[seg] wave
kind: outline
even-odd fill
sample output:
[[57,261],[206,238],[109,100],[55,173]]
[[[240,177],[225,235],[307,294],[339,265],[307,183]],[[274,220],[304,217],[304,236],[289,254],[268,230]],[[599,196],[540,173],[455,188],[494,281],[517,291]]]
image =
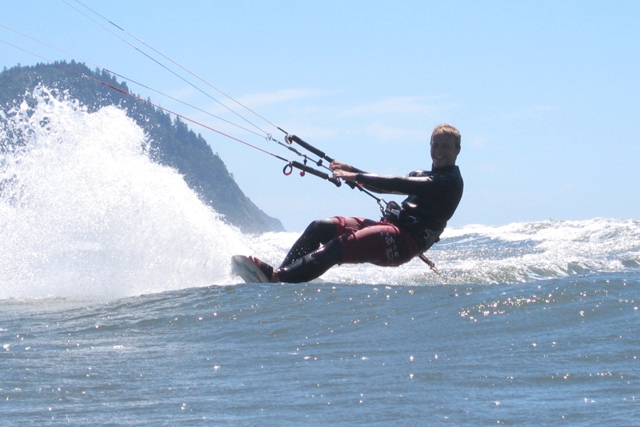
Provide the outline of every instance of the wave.
[[[91,114],[72,101],[53,97],[46,89],[37,88],[32,95],[37,102],[34,107],[22,106],[4,115],[5,121],[0,136],[4,150],[0,152],[0,268],[0,298],[41,298],[52,297],[93,298],[113,298],[178,289],[188,286],[203,286],[223,281],[229,276],[224,266],[231,254],[244,249],[246,238],[200,201],[176,171],[150,161],[147,151],[148,143],[142,130],[121,110],[110,106]],[[15,141],[15,135],[21,135],[23,141]]]
[[[142,130],[119,109],[110,106],[91,114],[71,100],[54,98],[45,88],[37,88],[32,95],[36,102],[32,108],[24,104],[0,116],[0,221],[0,298],[36,299],[41,298],[109,299],[190,288],[238,283],[238,279],[230,276],[229,259],[235,253],[255,254],[277,265],[298,236],[294,233],[269,233],[259,236],[244,235],[224,222],[223,218],[200,201],[176,171],[152,162],[147,154],[148,141]],[[342,266],[330,270],[317,282],[324,283],[401,286],[517,283],[601,272],[637,272],[640,265],[640,221],[598,218],[584,221],[550,221],[515,223],[502,226],[471,225],[446,230],[441,241],[427,253],[443,273],[438,276],[417,259],[399,268],[383,268],[366,265]],[[20,135],[24,143],[18,144],[15,135]]]
[[465,282],[496,283],[513,283],[603,272],[637,271],[640,266],[640,221],[602,218],[579,221],[548,221],[517,223],[500,226],[491,226],[472,225],[447,231],[437,251],[439,256],[451,269],[451,278]]

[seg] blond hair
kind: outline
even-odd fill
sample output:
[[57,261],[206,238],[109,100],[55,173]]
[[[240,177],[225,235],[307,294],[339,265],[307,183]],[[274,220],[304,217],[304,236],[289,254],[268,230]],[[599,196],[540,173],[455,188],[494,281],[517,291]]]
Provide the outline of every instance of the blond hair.
[[446,124],[441,124],[435,127],[432,133],[431,138],[431,142],[433,142],[434,137],[438,135],[445,135],[448,139],[454,141],[456,148],[460,148],[461,144],[461,135],[457,128],[451,125],[444,123]]

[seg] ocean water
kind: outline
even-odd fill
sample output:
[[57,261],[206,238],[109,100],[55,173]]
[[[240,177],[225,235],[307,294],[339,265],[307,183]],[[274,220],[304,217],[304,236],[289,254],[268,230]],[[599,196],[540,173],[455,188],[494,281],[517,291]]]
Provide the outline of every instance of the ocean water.
[[473,225],[448,230],[429,254],[443,274],[437,276],[418,260],[398,268],[340,265],[315,282],[303,284],[244,284],[230,274],[229,257],[236,253],[254,253],[276,264],[297,237],[294,233],[270,233],[260,236],[244,236],[201,203],[176,172],[148,161],[145,134],[119,110],[110,107],[90,115],[71,101],[57,100],[41,89],[33,93],[39,104],[1,113],[6,120],[0,132],[3,147],[18,133],[27,139],[27,145],[0,153],[0,425],[237,426],[384,426],[495,425],[640,426],[640,220],[600,218],[581,221],[544,221],[495,226]]

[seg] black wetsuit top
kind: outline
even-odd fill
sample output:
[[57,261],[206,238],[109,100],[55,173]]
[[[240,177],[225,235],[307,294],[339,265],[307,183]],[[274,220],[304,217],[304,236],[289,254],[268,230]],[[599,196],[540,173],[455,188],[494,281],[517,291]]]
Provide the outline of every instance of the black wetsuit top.
[[448,221],[453,215],[463,194],[463,180],[457,165],[451,165],[429,171],[413,171],[405,177],[381,176],[365,173],[357,173],[356,182],[363,184],[366,189],[379,193],[404,194],[409,195],[401,204],[399,216],[395,218],[385,216],[386,219],[396,223],[418,237],[427,229],[434,231],[438,235],[444,230]]

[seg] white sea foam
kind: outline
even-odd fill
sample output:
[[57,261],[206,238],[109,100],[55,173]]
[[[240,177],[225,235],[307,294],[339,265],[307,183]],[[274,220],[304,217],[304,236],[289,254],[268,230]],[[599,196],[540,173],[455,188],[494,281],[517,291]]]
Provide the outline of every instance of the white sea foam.
[[222,222],[217,214],[202,203],[175,171],[152,162],[147,155],[148,144],[142,130],[122,111],[114,107],[107,107],[91,114],[71,101],[55,99],[46,89],[38,88],[33,95],[38,104],[30,109],[24,102],[20,109],[7,114],[8,120],[0,136],[5,148],[14,143],[11,139],[20,134],[26,137],[25,146],[1,153],[0,168],[0,298],[68,297],[77,298],[110,298],[196,286],[208,285],[228,279],[228,260],[231,254],[245,249],[244,238],[238,231]]

